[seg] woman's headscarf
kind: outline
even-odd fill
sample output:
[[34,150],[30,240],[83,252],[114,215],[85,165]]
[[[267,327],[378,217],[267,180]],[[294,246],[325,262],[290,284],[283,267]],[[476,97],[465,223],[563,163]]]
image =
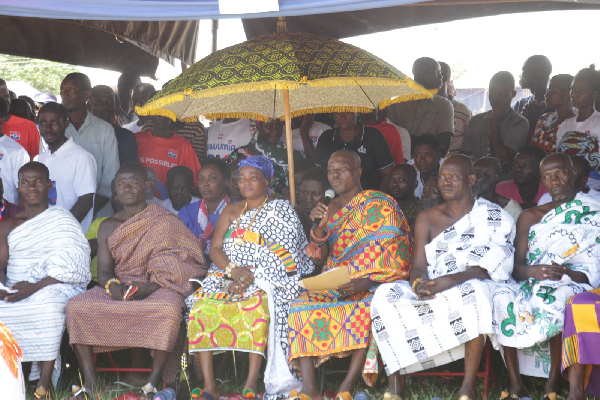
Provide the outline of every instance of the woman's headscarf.
[[254,155],[240,161],[238,165],[238,171],[241,171],[242,168],[248,166],[253,167],[261,171],[269,183],[273,176],[273,166],[270,160],[266,156],[260,155]]

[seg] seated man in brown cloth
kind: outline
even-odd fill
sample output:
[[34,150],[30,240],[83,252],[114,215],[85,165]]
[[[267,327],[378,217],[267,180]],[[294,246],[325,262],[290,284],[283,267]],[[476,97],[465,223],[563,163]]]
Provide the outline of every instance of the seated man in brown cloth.
[[200,243],[178,217],[155,203],[146,204],[145,197],[146,173],[143,167],[135,162],[122,165],[115,178],[116,194],[125,208],[101,223],[98,235],[98,276],[99,286],[71,299],[67,305],[67,320],[70,342],[74,346],[84,378],[84,387],[74,386],[73,392],[78,400],[96,389],[97,381],[93,353],[140,347],[154,350],[154,359],[148,383],[142,388],[145,398],[153,398],[169,354],[175,346],[183,316],[184,298],[194,292],[188,278],[203,277],[207,272]]

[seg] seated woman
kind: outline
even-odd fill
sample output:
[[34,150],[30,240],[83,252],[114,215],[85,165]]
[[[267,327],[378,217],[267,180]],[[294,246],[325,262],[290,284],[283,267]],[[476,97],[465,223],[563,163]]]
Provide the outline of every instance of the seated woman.
[[[227,160],[230,163],[238,162],[248,157],[255,155],[262,155],[268,158],[272,164],[274,173],[269,186],[272,191],[272,195],[277,198],[283,198],[287,194],[288,184],[288,162],[286,144],[280,141],[283,133],[283,124],[281,120],[276,119],[272,119],[267,122],[256,121],[251,124],[250,128],[252,135],[252,139],[248,145],[238,148],[231,153]],[[293,152],[295,162],[300,162],[303,158],[299,152],[295,150]]]
[[267,398],[286,395],[293,389],[299,390],[301,383],[292,372],[287,362],[288,354],[287,326],[289,305],[302,291],[297,282],[300,276],[310,273],[314,267],[312,260],[306,255],[307,240],[298,217],[293,207],[288,201],[271,199],[267,193],[267,187],[273,176],[273,166],[267,157],[259,155],[249,157],[239,162],[239,188],[246,201],[228,204],[219,218],[212,241],[210,255],[213,263],[199,290],[188,298],[188,306],[192,304],[188,325],[190,353],[199,353],[205,385],[202,395],[207,400],[218,399],[220,395],[214,379],[212,355],[214,351],[235,350],[249,353],[249,372],[242,395],[247,398],[254,398],[262,357],[269,355],[264,378]]

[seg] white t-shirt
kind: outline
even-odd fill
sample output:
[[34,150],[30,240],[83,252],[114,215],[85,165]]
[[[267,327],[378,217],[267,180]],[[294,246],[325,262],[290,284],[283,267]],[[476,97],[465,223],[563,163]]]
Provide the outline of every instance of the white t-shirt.
[[140,132],[143,127],[144,124],[138,125],[138,119],[136,119],[136,120],[128,124],[123,125],[122,127],[129,130],[134,134]]
[[251,140],[250,123],[250,119],[241,119],[234,122],[224,124],[222,119],[217,121],[208,128],[208,144],[207,151],[208,157],[214,157],[224,159],[228,158],[231,153],[238,148],[247,145]]
[[[166,208],[173,213],[177,215],[181,210],[178,211],[173,208],[172,203],[170,199],[166,199],[166,200],[161,201],[157,204],[159,204]],[[196,202],[200,201],[202,199],[192,196],[190,203],[190,204]]]
[[[313,124],[309,130],[309,136],[314,148],[316,148],[318,140],[323,132],[332,128],[327,125],[313,120]],[[306,159],[306,154],[300,132],[300,128],[292,129],[292,143],[293,149],[301,153],[301,154]],[[286,143],[285,131],[280,140],[280,141]]]
[[20,168],[30,160],[29,156],[26,150],[18,143],[5,135],[0,138],[0,178],[2,178],[4,193],[4,199],[11,203],[16,204],[18,203],[18,172]]
[[576,132],[580,132],[587,133],[595,137],[600,137],[600,112],[594,111],[592,115],[584,121],[578,122],[576,116],[568,119],[563,122],[558,129],[556,139],[556,143],[559,144],[566,133],[571,131]]
[[[49,149],[38,156],[36,160],[47,166],[50,172],[50,178],[52,182],[52,187],[48,195],[48,201],[50,205],[59,205],[70,211],[80,196],[96,192],[96,176],[97,170],[96,161],[93,155],[77,144],[70,138],[56,151],[52,154]],[[81,223],[83,231],[87,232],[92,221],[93,213],[93,206]]]

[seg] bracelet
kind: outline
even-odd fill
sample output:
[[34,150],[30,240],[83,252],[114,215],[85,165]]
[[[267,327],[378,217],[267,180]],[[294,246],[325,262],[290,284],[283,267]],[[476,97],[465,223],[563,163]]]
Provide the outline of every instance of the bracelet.
[[325,244],[324,243],[328,240],[332,233],[331,231],[327,231],[325,236],[326,237],[320,238],[315,235],[313,229],[312,231],[311,229],[310,234],[312,240],[311,241],[319,245]]
[[227,277],[232,278],[232,271],[235,267],[236,268],[240,266],[236,263],[232,262],[231,261],[227,267],[226,266],[225,273]]
[[116,283],[121,284],[121,282],[120,280],[116,278],[111,278],[113,279],[108,280],[105,286],[106,293],[109,295],[110,295],[110,287],[112,283]]
[[421,278],[417,278],[413,281],[412,288],[413,292],[416,293],[416,286],[424,280]]

